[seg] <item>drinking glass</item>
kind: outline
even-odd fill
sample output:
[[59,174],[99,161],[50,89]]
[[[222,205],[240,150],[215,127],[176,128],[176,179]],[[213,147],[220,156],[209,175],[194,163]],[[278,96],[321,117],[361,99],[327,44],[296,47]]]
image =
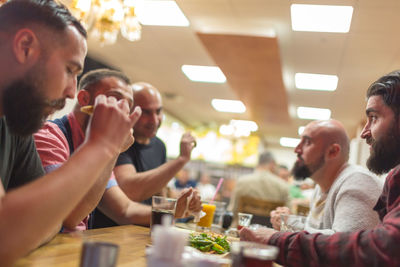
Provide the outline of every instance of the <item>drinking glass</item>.
[[273,262],[276,258],[279,251],[277,247],[251,242],[241,241],[239,242],[233,242],[231,246],[231,255],[233,263],[232,266],[235,267],[272,267]]
[[84,242],[82,247],[81,256],[80,267],[90,267],[94,266],[103,267],[115,267],[117,262],[119,246],[115,244],[106,242]]
[[197,226],[208,229],[211,227],[213,220],[214,214],[216,209],[216,205],[214,203],[208,202],[203,202],[202,207],[203,205],[203,209],[201,210],[206,213],[205,216],[203,216],[197,224]]
[[252,214],[242,213],[239,212],[238,215],[238,224],[237,229],[240,230],[244,227],[248,227],[250,225],[251,221],[251,220],[253,216]]
[[213,218],[212,225],[213,228],[221,229],[222,227],[223,217],[225,213],[226,209],[226,204],[228,203],[222,202],[218,202],[214,201],[213,203],[216,207]]
[[281,219],[281,224],[280,231],[285,232],[296,232],[304,230],[306,221],[306,217],[304,216],[288,214],[282,214],[280,215]]
[[162,222],[162,217],[165,216],[171,216],[172,218],[172,222],[175,220],[173,220],[175,213],[176,199],[168,198],[160,196],[153,196],[152,199],[152,210],[150,227],[152,229],[154,225],[163,223]]

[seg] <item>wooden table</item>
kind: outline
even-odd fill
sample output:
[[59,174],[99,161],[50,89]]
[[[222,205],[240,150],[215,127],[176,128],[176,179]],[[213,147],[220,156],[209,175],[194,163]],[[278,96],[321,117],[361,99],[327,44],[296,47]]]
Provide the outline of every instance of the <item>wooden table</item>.
[[35,250],[23,258],[19,259],[15,266],[37,266],[44,267],[48,266],[67,267],[71,266],[75,267],[79,266],[81,249],[84,241],[100,241],[111,242],[119,245],[119,253],[117,266],[129,266],[142,267],[146,266],[145,250],[146,244],[150,244],[151,240],[149,232],[149,228],[130,225],[91,230],[66,234],[59,234],[50,242],[44,246]]
[[[151,243],[150,232],[150,228],[130,225],[83,231],[65,234],[59,234],[49,243],[35,250],[26,256],[18,260],[14,266],[21,267],[30,266],[47,267],[45,266],[70,267],[78,267],[80,263],[80,256],[83,242],[88,241],[97,241],[110,242],[119,245],[119,253],[117,266],[127,266],[144,267],[148,265],[146,264],[145,251],[146,245]],[[274,267],[281,266],[274,263]]]

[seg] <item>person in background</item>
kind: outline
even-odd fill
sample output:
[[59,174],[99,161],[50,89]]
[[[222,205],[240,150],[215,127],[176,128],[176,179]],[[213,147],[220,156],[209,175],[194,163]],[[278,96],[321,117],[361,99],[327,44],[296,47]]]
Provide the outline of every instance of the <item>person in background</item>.
[[94,103],[94,113],[89,125],[86,138],[80,149],[60,168],[45,176],[32,136],[41,126],[48,115],[64,106],[66,98],[75,98],[77,75],[82,71],[87,49],[85,29],[69,12],[65,7],[51,0],[11,0],[0,6],[0,170],[0,260],[2,266],[11,266],[16,260],[52,237],[59,231],[62,223],[101,176],[104,171],[112,165],[119,154],[133,139],[130,131],[137,117],[136,113],[130,114],[127,101],[120,101],[102,96],[97,97]]
[[[310,234],[304,231],[296,233],[283,233],[268,229],[260,230],[255,232],[244,227],[240,233],[241,240],[249,240],[277,246],[279,247],[279,253],[276,261],[280,264],[286,266],[350,266],[354,267],[365,266],[400,266],[400,255],[398,251],[400,236],[400,108],[400,71],[394,71],[378,79],[367,89],[367,102],[366,111],[367,121],[361,133],[362,137],[370,147],[370,155],[367,161],[367,167],[376,174],[388,173],[383,190],[374,208],[379,216],[381,222],[372,229],[355,231],[339,232],[332,235],[324,235],[320,233]],[[364,181],[360,181],[356,186],[360,186]],[[361,213],[360,218],[365,216]]]
[[[81,79],[79,85],[79,91],[77,97],[77,102],[72,112],[59,119],[47,122],[42,129],[34,135],[36,146],[45,170],[49,172],[59,168],[78,149],[85,139],[85,133],[91,117],[86,113],[81,111],[81,108],[89,105],[93,105],[96,97],[101,94],[118,100],[125,99],[129,104],[131,110],[133,106],[133,95],[129,78],[122,73],[117,71],[106,69],[99,69],[86,73]],[[99,204],[99,209],[110,217],[117,224],[131,224],[150,225],[151,207],[131,201],[123,192],[116,183],[115,178],[112,172],[112,166],[103,173],[102,179],[99,179],[96,183],[68,217],[64,220],[63,225],[65,231],[78,230],[86,230],[89,226],[89,213]],[[176,217],[181,217],[185,211],[187,198],[192,193],[191,190],[187,190],[182,193],[177,202],[176,213]],[[196,194],[191,200],[189,207],[199,210],[202,207],[199,199]],[[140,115],[140,108],[138,107],[134,110],[137,114],[136,120]],[[95,226],[97,222],[91,222]]]
[[287,166],[282,164],[279,164],[277,170],[277,175],[284,180],[284,181],[289,182],[289,179],[291,174]]
[[171,187],[169,187],[171,190],[171,195],[174,197],[180,194],[182,190],[183,190],[187,188],[196,188],[197,184],[197,182],[191,179],[190,176],[190,171],[187,169],[182,169],[177,173],[176,178],[172,180],[169,184],[170,185],[172,181],[172,183]]
[[199,181],[196,188],[200,195],[203,200],[209,200],[213,198],[215,194],[216,190],[216,187],[211,183],[211,179],[209,175],[206,173],[202,173],[200,177]]
[[[183,134],[180,145],[180,155],[175,159],[166,162],[166,149],[164,144],[156,135],[162,120],[162,104],[161,95],[155,87],[147,83],[140,82],[132,85],[134,97],[134,107],[139,106],[142,110],[142,114],[138,121],[133,128],[134,132],[135,142],[128,150],[120,155],[113,172],[120,187],[131,200],[141,202],[151,206],[151,197],[156,194],[160,194],[167,184],[186,163],[190,160],[191,152],[195,145],[195,138],[189,133]],[[95,212],[96,219],[103,227],[115,225],[109,218],[99,212]]]
[[231,198],[228,208],[230,210],[235,214],[237,213],[238,205],[240,198],[244,196],[248,196],[253,198],[286,203],[288,202],[288,194],[289,186],[287,182],[286,182],[274,173],[276,169],[276,163],[274,157],[268,150],[259,155],[258,165],[253,173],[243,176],[238,179]]
[[[317,185],[310,201],[310,211],[306,224],[306,230],[310,232],[321,232],[329,234],[339,231],[349,231],[373,228],[379,221],[377,214],[371,209],[377,200],[382,189],[382,182],[377,177],[360,166],[351,165],[347,163],[349,156],[349,139],[342,124],[334,119],[326,121],[315,121],[308,124],[301,136],[301,141],[295,149],[298,158],[294,165],[292,172],[296,179],[304,179],[308,177],[314,180]],[[271,221],[274,228],[280,230],[280,214],[289,213],[289,209],[285,207],[271,212]]]

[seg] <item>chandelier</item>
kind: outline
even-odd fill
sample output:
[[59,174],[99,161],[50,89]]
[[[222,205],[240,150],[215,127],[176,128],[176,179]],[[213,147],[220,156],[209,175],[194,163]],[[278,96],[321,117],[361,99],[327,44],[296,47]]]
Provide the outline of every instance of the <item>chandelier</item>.
[[141,37],[141,26],[135,13],[136,0],[70,0],[70,2],[66,4],[74,15],[78,18],[87,30],[90,36],[104,45],[114,44],[117,40],[120,31],[122,36],[130,41],[138,41]]

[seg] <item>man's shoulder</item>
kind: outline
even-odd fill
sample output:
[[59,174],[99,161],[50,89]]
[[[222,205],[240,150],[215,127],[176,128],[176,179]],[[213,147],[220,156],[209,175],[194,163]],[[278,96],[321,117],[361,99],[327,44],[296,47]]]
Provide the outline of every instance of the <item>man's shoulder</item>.
[[40,139],[66,139],[66,138],[62,131],[57,124],[52,121],[46,121],[42,128],[37,131],[34,135],[35,140]]
[[18,147],[22,144],[28,144],[33,142],[33,136],[31,135],[24,137],[14,134],[11,132],[7,125],[5,117],[3,115],[0,120],[0,137],[2,141],[0,145],[3,147],[6,146],[10,146],[10,143],[12,148],[18,150]]
[[156,136],[152,138],[151,137],[150,144],[151,144],[160,146],[165,147],[165,145],[163,141],[159,138]]
[[376,186],[380,191],[383,185],[383,180],[378,177],[374,174],[365,168],[361,166],[357,165],[349,165],[341,173],[338,178],[337,186],[342,186],[353,187],[360,190],[364,190],[367,187]]

